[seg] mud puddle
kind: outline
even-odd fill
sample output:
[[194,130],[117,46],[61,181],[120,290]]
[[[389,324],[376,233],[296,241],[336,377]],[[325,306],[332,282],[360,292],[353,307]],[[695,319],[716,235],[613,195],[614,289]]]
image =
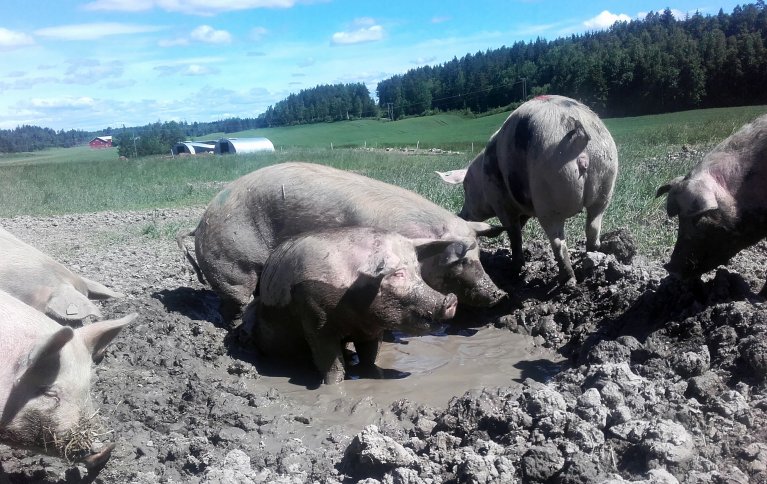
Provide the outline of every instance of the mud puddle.
[[342,425],[345,433],[354,434],[375,420],[381,409],[389,408],[393,402],[403,399],[432,407],[445,407],[452,397],[459,397],[473,389],[519,385],[526,377],[543,382],[563,367],[564,359],[558,354],[535,346],[531,337],[489,326],[476,329],[462,330],[460,334],[448,334],[397,338],[395,342],[384,342],[377,361],[378,366],[395,377],[382,379],[359,378],[346,380],[339,385],[319,385],[315,371],[303,367],[289,376],[267,376],[262,373],[257,384],[273,388],[283,397],[313,411],[308,417],[312,422],[302,438],[305,442],[322,436],[323,430]]

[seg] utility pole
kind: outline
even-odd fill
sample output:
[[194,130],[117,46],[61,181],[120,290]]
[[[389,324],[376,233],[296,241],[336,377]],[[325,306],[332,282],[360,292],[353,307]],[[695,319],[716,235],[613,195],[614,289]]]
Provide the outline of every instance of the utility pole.
[[525,101],[527,97],[526,78],[521,78],[523,90],[523,93],[522,100]]

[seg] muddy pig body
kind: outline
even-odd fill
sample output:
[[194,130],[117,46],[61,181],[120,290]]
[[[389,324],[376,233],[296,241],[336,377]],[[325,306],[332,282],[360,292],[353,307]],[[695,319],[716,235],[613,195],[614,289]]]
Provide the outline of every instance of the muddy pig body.
[[[678,216],[678,234],[671,258],[665,267],[671,274],[685,279],[698,277],[704,273],[728,262],[735,254],[767,237],[767,149],[767,115],[763,115],[740,129],[718,145],[709,153],[685,176],[678,177],[658,189],[656,196],[667,194],[666,207],[669,218]],[[767,297],[767,283],[759,294]]]
[[564,231],[566,220],[586,209],[586,246],[589,251],[599,250],[602,217],[612,197],[618,166],[616,145],[604,124],[587,106],[567,97],[550,95],[535,97],[512,112],[502,126],[490,139],[484,150],[472,161],[467,169],[438,173],[446,183],[463,183],[465,200],[459,215],[468,220],[481,221],[497,216],[503,226],[508,228],[514,272],[518,272],[524,264],[522,249],[522,230],[529,218],[537,218],[548,238],[558,265],[560,282],[573,284],[575,279],[566,244]]
[[135,313],[118,320],[101,321],[76,329],[61,325],[5,292],[0,292],[0,389],[0,442],[13,447],[28,449],[61,457],[70,460],[82,460],[88,465],[99,465],[108,459],[113,445],[92,451],[91,446],[100,427],[90,397],[92,362],[101,359],[105,348],[122,328],[135,318]]
[[[462,303],[477,306],[492,306],[506,294],[495,286],[480,264],[477,237],[481,235],[496,236],[501,231],[484,223],[467,222],[439,206],[408,190],[360,175],[317,164],[292,162],[265,167],[235,180],[212,200],[195,230],[187,234],[179,234],[177,240],[182,248],[184,235],[194,235],[198,277],[204,276],[221,298],[223,312],[237,314],[250,300],[265,262],[272,250],[283,240],[309,231],[352,226],[367,226],[398,233],[409,238],[440,238],[461,239],[462,243],[450,244],[443,252],[421,260],[421,275],[431,287],[445,294],[454,292]],[[187,257],[194,266],[195,260],[187,253]]]
[[34,247],[22,241],[0,226],[0,289],[6,292],[62,323],[80,322],[88,316],[101,317],[100,309],[89,299],[101,299],[123,296],[96,282],[77,275],[63,265]]
[[353,342],[362,367],[373,368],[384,330],[395,330],[417,335],[431,332],[439,322],[452,318],[456,312],[457,298],[452,294],[444,295],[428,286],[421,277],[419,259],[443,250],[454,241],[433,239],[409,239],[394,233],[368,228],[342,228],[329,231],[307,233],[281,243],[266,262],[261,278],[259,297],[255,300],[257,321],[244,323],[252,325],[253,337],[262,353],[277,356],[301,356],[310,354],[325,383],[335,383],[343,380],[345,374],[343,352],[345,342]]

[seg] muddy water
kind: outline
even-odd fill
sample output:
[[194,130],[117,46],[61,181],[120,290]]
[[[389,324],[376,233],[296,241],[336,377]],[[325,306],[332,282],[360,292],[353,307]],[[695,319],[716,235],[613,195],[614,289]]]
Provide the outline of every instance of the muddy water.
[[401,378],[347,380],[338,385],[306,385],[302,378],[278,376],[262,376],[257,384],[275,388],[286,399],[312,409],[309,416],[311,424],[302,438],[320,437],[324,429],[341,425],[348,434],[354,434],[370,423],[374,423],[380,409],[389,407],[392,402],[403,399],[437,408],[444,408],[452,397],[463,395],[467,390],[519,384],[525,377],[543,381],[560,369],[563,361],[559,355],[534,347],[530,337],[491,327],[484,327],[477,330],[465,330],[461,333],[436,336],[404,337],[394,342],[384,342],[377,361],[379,367],[386,369],[387,373],[410,372]]

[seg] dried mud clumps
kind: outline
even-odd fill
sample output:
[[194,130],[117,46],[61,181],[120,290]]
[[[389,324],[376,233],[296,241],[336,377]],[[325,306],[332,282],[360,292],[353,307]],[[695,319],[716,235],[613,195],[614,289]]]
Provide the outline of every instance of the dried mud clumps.
[[[526,265],[520,277],[508,277],[508,250],[485,247],[483,262],[494,280],[512,296],[501,311],[469,314],[471,325],[488,323],[532,336],[530,345],[555,349],[567,358],[567,364],[546,366],[558,371],[538,380],[523,378],[509,387],[475,390],[455,398],[443,408],[433,408],[405,400],[381,408],[368,400],[320,399],[309,405],[269,386],[270,374],[253,366],[254,358],[219,318],[217,296],[179,269],[178,251],[172,241],[140,235],[147,222],[190,224],[199,219],[199,210],[183,212],[98,214],[4,220],[3,226],[25,238],[57,244],[78,248],[61,259],[87,275],[99,275],[127,294],[123,300],[103,302],[106,317],[136,311],[143,315],[108,348],[105,362],[96,367],[93,398],[116,444],[111,459],[96,478],[62,460],[0,448],[0,482],[183,482],[456,483],[732,483],[767,482],[767,304],[755,294],[763,285],[767,247],[765,242],[737,255],[729,266],[708,274],[700,284],[685,284],[668,278],[659,261],[631,252],[630,233],[622,231],[604,235],[602,251],[585,253],[581,244],[571,252],[578,285],[564,289],[550,283],[557,273],[547,240],[526,242]],[[319,412],[338,412],[340,423],[324,426]],[[314,393],[296,382],[296,392]],[[119,236],[105,238],[104,230],[114,230]],[[348,420],[365,421],[353,429]]]
[[[347,450],[347,461],[357,454],[361,441],[391,437],[416,456],[414,463],[383,464],[343,467],[350,477],[368,478],[368,482],[534,482],[538,483],[717,482],[767,482],[767,305],[756,297],[745,277],[755,279],[757,287],[762,276],[759,265],[737,260],[735,268],[721,269],[701,284],[684,284],[667,278],[658,264],[632,258],[635,265],[624,264],[612,254],[589,253],[576,261],[576,272],[585,279],[580,286],[566,291],[545,293],[534,285],[538,274],[552,269],[534,257],[527,270],[525,292],[518,307],[497,324],[534,335],[539,345],[562,348],[574,365],[557,374],[547,383],[525,380],[522,387],[472,392],[451,401],[447,409],[433,417],[436,424],[429,433],[368,429]],[[417,472],[422,480],[401,481],[409,472]]]

